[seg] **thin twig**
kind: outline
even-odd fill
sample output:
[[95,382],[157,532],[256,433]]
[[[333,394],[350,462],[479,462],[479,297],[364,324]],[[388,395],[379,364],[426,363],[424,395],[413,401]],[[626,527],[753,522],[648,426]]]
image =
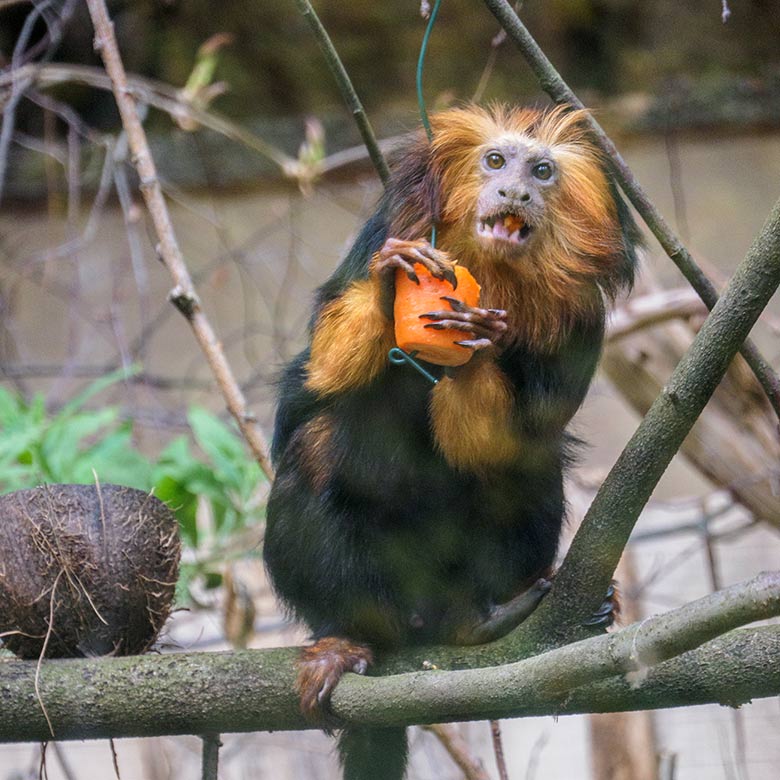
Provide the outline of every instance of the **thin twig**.
[[463,773],[465,780],[491,780],[482,765],[481,761],[472,755],[468,745],[459,732],[456,726],[441,724],[433,724],[421,727],[436,736],[442,746],[453,761]]
[[[501,27],[498,32],[491,41],[491,47],[489,55],[478,82],[478,84],[469,102],[477,103],[481,101],[491,76],[494,70],[497,59],[498,51],[506,40],[508,33]],[[524,0],[518,0],[515,3],[515,12],[519,13]]]
[[45,2],[33,8],[27,16],[15,44],[11,59],[10,76],[11,92],[2,106],[2,120],[0,124],[0,203],[2,199],[8,161],[9,149],[13,136],[15,124],[16,109],[28,85],[27,81],[19,72],[23,63],[25,52],[37,21],[44,13],[50,2]]
[[218,780],[219,750],[222,745],[219,735],[205,735],[201,737],[202,741],[202,780]]
[[111,754],[112,758],[112,762],[116,780],[121,780],[121,777],[118,760],[118,756],[114,739],[109,739],[109,747]]
[[[180,91],[170,85],[144,77],[134,75],[126,77],[128,92],[142,102],[167,113],[173,117],[185,115],[189,119],[249,148],[274,163],[288,176],[297,165],[297,161],[251,132],[217,113],[186,102],[182,99]],[[69,83],[78,83],[109,91],[113,89],[111,78],[97,68],[83,65],[55,63],[42,65],[29,64],[0,75],[0,87],[19,84],[22,91],[35,82],[41,89]]]
[[114,93],[135,165],[139,174],[141,191],[152,219],[159,242],[157,250],[176,284],[169,297],[189,322],[215,376],[229,409],[262,469],[270,481],[274,477],[266,440],[255,418],[248,410],[245,399],[213,329],[203,310],[175,236],[152,156],[127,81],[125,70],[119,52],[112,23],[109,18],[104,0],[86,0],[96,33],[95,46],[100,53],[112,82]]
[[[596,141],[612,167],[615,178],[627,196],[666,252],[710,310],[719,299],[715,287],[695,262],[690,254],[673,232],[664,218],[649,198],[611,140],[596,120],[589,113],[588,121]],[[516,44],[535,74],[541,86],[556,103],[569,105],[575,108],[584,108],[584,104],[564,81],[518,17],[507,0],[483,0],[489,9],[493,13]],[[746,339],[740,350],[763,388],[780,419],[780,379],[754,345]]]
[[[164,112],[173,118],[184,116],[189,120],[253,151],[276,165],[282,174],[288,178],[297,179],[304,172],[298,160],[286,154],[247,129],[225,117],[212,109],[188,103],[182,98],[180,90],[162,82],[134,74],[126,77],[131,91],[138,101]],[[111,79],[101,70],[91,66],[60,63],[41,64],[31,64],[23,66],[14,71],[0,73],[0,88],[11,86],[18,81],[22,92],[35,82],[41,90],[62,84],[79,83],[98,89],[112,91]],[[366,146],[362,144],[330,154],[317,163],[315,173],[324,174],[366,159],[369,155]],[[396,136],[376,142],[380,153],[390,150],[398,145],[403,136]]]
[[509,780],[509,776],[508,772],[503,748],[500,721],[496,720],[490,720],[491,736],[496,762],[498,772],[500,780]]
[[389,170],[378,144],[372,127],[346,70],[327,32],[321,23],[309,0],[295,0],[299,10],[304,17],[312,30],[323,53],[329,68],[348,107],[357,125],[359,131],[368,151],[371,160],[382,182],[386,185],[389,179]]
[[38,772],[38,780],[48,780],[48,770],[46,758],[47,750],[49,742],[45,741],[41,743],[40,750],[40,758]]

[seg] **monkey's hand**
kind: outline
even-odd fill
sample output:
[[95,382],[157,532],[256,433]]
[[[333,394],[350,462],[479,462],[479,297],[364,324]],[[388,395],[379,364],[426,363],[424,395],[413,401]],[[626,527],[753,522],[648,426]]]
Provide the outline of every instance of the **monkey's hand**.
[[420,283],[414,268],[414,263],[421,263],[435,278],[446,279],[456,289],[457,279],[453,269],[454,263],[447,253],[433,248],[427,240],[408,241],[389,237],[382,247],[373,257],[369,270],[379,280],[380,290],[380,304],[383,311],[390,320],[393,316],[393,308],[395,292],[395,271],[400,268],[413,282]]
[[442,300],[450,304],[451,310],[429,312],[419,316],[433,321],[423,327],[438,330],[451,329],[464,332],[465,338],[455,343],[476,351],[498,344],[507,329],[507,312],[499,309],[484,309],[468,306],[458,299],[448,296],[443,296]]

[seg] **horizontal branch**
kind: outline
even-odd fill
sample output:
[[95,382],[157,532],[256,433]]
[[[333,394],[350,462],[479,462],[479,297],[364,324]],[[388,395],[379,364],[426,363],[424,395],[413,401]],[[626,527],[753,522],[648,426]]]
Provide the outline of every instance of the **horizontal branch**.
[[[770,573],[618,632],[597,637],[516,664],[475,670],[418,672],[380,678],[345,677],[334,695],[334,710],[347,721],[377,724],[401,724],[578,712],[656,708],[706,702],[736,703],[780,693],[780,666],[774,662],[780,650],[780,626],[731,633],[667,662],[660,660],[692,647],[733,626],[780,612],[780,574]],[[39,667],[40,701],[35,694],[36,662],[15,660],[0,661],[0,712],[14,714],[0,719],[0,742],[45,740],[52,738],[40,704],[44,703],[57,740],[160,735],[217,733],[308,728],[300,715],[294,685],[296,648],[228,653],[190,653],[122,658],[48,660]],[[636,690],[620,679],[592,683],[658,660]],[[398,653],[392,665],[414,669],[416,654]],[[445,663],[449,648],[428,648],[430,662]],[[472,648],[472,661],[482,659],[478,648]]]
[[637,671],[643,674],[656,664],[695,648],[732,629],[751,621],[780,615],[780,572],[766,572],[747,582],[717,592],[667,613],[649,618],[616,632],[587,639],[517,662],[495,667],[447,672],[432,671],[411,673],[382,678],[360,678],[336,689],[332,701],[334,712],[346,721],[384,725],[436,722],[447,719],[459,720],[512,717],[531,700],[559,702],[568,691],[619,674]]
[[[278,149],[250,131],[211,109],[204,109],[183,98],[179,89],[168,84],[147,77],[127,75],[128,90],[139,102],[149,105],[174,117],[185,117],[250,149],[272,162],[284,172],[293,171],[296,160]],[[73,64],[53,63],[35,64],[26,65],[0,75],[0,88],[6,87],[15,81],[22,84],[25,89],[34,84],[42,90],[60,85],[76,83],[107,91],[112,91],[112,81],[104,71],[92,66]]]
[[640,296],[630,298],[609,314],[606,338],[607,342],[613,342],[644,329],[652,328],[674,319],[686,319],[696,315],[705,316],[708,311],[694,290],[687,288],[675,288],[656,291]]
[[[152,107],[167,114],[174,119],[184,118],[252,151],[272,163],[285,178],[298,179],[302,172],[300,161],[245,127],[231,120],[212,108],[204,108],[187,100],[180,89],[163,82],[135,74],[127,74],[128,89],[138,102]],[[34,86],[43,90],[66,84],[81,84],[99,90],[112,91],[112,82],[104,71],[93,66],[57,63],[34,63],[0,74],[0,90],[18,82],[25,89]],[[365,143],[329,154],[317,162],[313,172],[324,175],[365,160],[371,157]],[[393,136],[377,142],[377,155],[385,154],[398,146],[402,136]]]

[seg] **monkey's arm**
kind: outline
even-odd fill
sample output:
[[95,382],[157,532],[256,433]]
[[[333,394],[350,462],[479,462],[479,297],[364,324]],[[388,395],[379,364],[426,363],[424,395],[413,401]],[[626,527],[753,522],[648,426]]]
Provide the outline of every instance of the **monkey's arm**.
[[336,394],[368,383],[378,375],[384,367],[387,353],[394,343],[391,323],[381,310],[379,287],[377,279],[370,278],[353,282],[342,295],[324,306],[320,313],[313,330],[310,357],[307,367],[306,389],[321,395]]
[[388,351],[395,345],[392,318],[395,272],[399,268],[415,281],[414,263],[422,263],[435,277],[455,280],[451,262],[446,254],[433,249],[427,241],[403,241],[389,237],[370,261],[368,278],[354,280],[336,297],[324,304],[314,322],[310,355],[307,367],[306,389],[321,395],[337,394],[368,384],[386,368]]

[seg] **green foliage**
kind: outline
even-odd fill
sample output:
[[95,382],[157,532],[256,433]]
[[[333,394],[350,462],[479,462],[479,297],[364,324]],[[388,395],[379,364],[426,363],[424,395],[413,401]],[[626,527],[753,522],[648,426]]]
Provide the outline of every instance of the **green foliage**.
[[219,562],[222,552],[235,534],[251,525],[261,523],[264,517],[263,487],[265,479],[257,463],[250,457],[237,431],[203,408],[193,407],[187,412],[191,435],[174,438],[154,461],[134,447],[132,421],[122,420],[117,406],[85,408],[88,401],[127,374],[120,372],[99,379],[55,413],[47,412],[45,400],[40,394],[28,401],[0,387],[0,494],[46,483],[117,483],[149,491],[168,504],[178,518],[185,548],[189,549],[182,572],[182,584],[185,591],[196,573],[209,580],[209,566]]
[[114,406],[91,411],[83,408],[90,399],[126,374],[119,372],[100,379],[69,402],[55,415],[47,414],[44,397],[38,395],[28,402],[0,387],[0,493],[47,483],[93,483],[97,477],[104,482],[115,482],[142,489],[151,489],[151,464],[132,447],[131,423],[120,421],[118,411]]

